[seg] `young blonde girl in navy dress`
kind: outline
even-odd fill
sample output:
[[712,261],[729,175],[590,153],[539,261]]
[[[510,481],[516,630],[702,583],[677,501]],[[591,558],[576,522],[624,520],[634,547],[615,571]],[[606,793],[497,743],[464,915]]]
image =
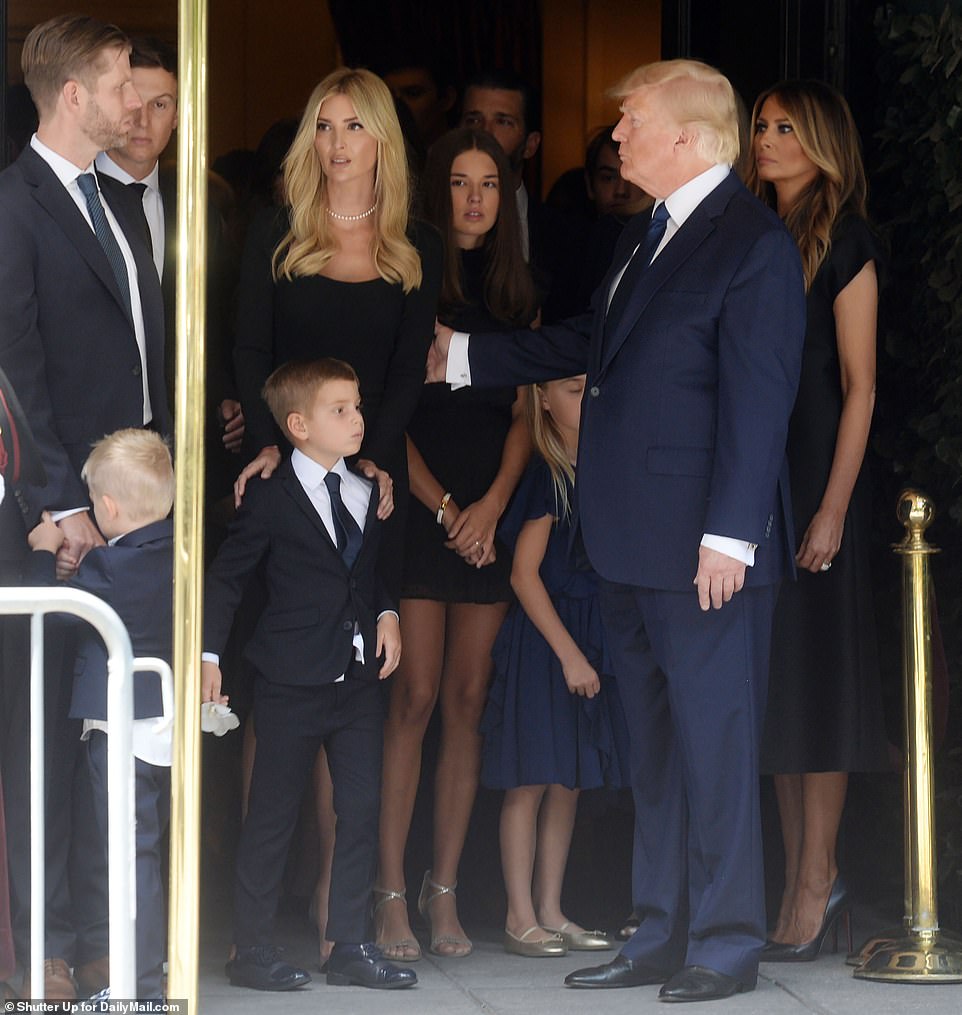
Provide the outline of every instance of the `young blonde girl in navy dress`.
[[607,936],[570,922],[561,907],[561,891],[580,789],[622,784],[627,733],[603,637],[595,573],[574,567],[570,535],[570,520],[584,375],[533,385],[526,406],[533,444],[540,457],[533,460],[500,527],[503,542],[515,545],[511,582],[518,601],[504,622],[492,652],[496,674],[482,722],[484,738],[481,781],[486,787],[506,789],[500,824],[502,867],[508,899],[504,944],[506,952],[529,957],[560,956],[571,950],[604,950],[613,947]]

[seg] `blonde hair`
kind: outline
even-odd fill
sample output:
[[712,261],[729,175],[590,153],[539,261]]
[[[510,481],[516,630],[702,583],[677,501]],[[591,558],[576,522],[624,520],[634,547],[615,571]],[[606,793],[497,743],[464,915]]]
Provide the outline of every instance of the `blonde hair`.
[[534,450],[543,458],[550,472],[555,497],[556,515],[559,519],[568,518],[571,510],[569,487],[574,483],[575,471],[570,461],[562,434],[551,414],[544,407],[542,398],[545,382],[530,385],[525,402],[525,417]]
[[391,92],[381,79],[366,69],[339,68],[323,79],[312,92],[290,148],[283,162],[284,183],[289,204],[289,229],[276,250],[273,258],[275,279],[319,274],[337,250],[328,217],[327,181],[314,148],[318,117],[323,103],[332,96],[343,95],[350,100],[363,127],[377,142],[377,160],[374,184],[375,198],[373,256],[379,275],[388,282],[400,284],[406,294],[421,285],[421,259],[407,236],[410,204],[410,189],[405,147]]
[[[731,83],[721,72],[706,64],[694,60],[679,59],[646,64],[631,72],[610,90],[610,97],[625,98],[641,87],[657,88],[666,110],[679,125],[689,127],[697,134],[696,151],[704,160],[717,164],[735,164],[739,154],[739,137],[736,101]],[[673,86],[664,89],[669,82]]]
[[358,377],[352,366],[344,361],[331,357],[311,361],[290,361],[277,368],[267,379],[262,390],[262,396],[267,404],[276,423],[285,435],[290,438],[287,422],[288,416],[293,412],[309,413],[322,386],[331,380],[347,380],[359,384]]
[[82,468],[81,477],[87,484],[92,497],[108,495],[135,521],[145,523],[162,520],[170,513],[174,501],[175,481],[170,451],[162,436],[152,431],[134,428],[117,430],[95,443]]
[[[800,249],[807,290],[830,249],[832,232],[838,219],[847,212],[866,218],[867,183],[861,156],[859,136],[849,107],[843,96],[827,84],[817,81],[786,81],[768,88],[757,98],[752,114],[751,133],[754,138],[762,106],[769,97],[774,97],[785,111],[802,151],[818,170],[816,177],[785,215],[784,222]],[[776,204],[775,186],[759,179],[756,162],[753,158],[746,183],[750,189],[774,208]]]
[[21,66],[25,83],[41,117],[51,114],[62,89],[69,80],[78,80],[91,91],[98,76],[106,67],[105,51],[118,50],[130,53],[131,45],[125,33],[115,26],[87,16],[67,14],[52,18],[32,28],[25,39],[21,54]]

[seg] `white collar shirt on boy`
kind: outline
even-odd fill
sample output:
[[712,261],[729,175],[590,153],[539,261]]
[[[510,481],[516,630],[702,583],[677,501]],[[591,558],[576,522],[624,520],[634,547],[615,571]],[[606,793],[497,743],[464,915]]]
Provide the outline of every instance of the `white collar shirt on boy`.
[[[341,477],[341,496],[346,507],[363,532],[371,493],[371,485],[347,469],[343,458],[338,459],[331,470],[327,469],[296,448],[292,454],[291,463],[294,473],[323,523],[336,547],[337,541],[330,495],[324,479],[330,470]],[[356,623],[353,641],[358,662],[364,664],[364,639]],[[334,682],[339,682],[345,679],[343,674]]]

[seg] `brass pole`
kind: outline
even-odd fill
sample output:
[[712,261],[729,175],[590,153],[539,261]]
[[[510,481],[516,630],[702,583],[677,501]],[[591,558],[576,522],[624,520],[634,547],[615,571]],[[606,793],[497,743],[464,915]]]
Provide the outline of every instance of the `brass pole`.
[[899,496],[898,516],[907,531],[903,541],[893,548],[903,558],[903,652],[905,731],[905,914],[902,934],[886,939],[878,939],[863,950],[864,960],[853,973],[856,978],[894,982],[941,983],[962,981],[962,939],[941,930],[938,924],[931,705],[931,629],[928,558],[937,550],[925,542],[924,533],[934,518],[934,505],[925,495],[908,489]]
[[174,671],[177,675],[172,778],[168,997],[188,1000],[190,1015],[197,1015],[199,924],[199,869],[201,744],[200,719],[204,473],[205,335],[207,204],[207,0],[179,0],[179,109],[177,203],[175,443],[177,456],[175,514],[174,609]]

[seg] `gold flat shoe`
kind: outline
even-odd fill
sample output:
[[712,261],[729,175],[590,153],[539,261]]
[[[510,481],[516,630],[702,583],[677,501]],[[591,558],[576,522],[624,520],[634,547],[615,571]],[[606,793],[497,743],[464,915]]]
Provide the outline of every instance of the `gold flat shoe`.
[[552,936],[546,939],[531,941],[527,940],[530,934],[543,929],[534,924],[518,937],[506,929],[504,933],[504,949],[507,953],[525,957],[562,957],[567,954],[568,948],[564,935],[553,931]]
[[611,938],[601,931],[595,930],[583,930],[569,931],[568,928],[572,926],[569,920],[559,928],[544,928],[561,936],[565,940],[568,951],[599,951],[610,950],[615,946]]

